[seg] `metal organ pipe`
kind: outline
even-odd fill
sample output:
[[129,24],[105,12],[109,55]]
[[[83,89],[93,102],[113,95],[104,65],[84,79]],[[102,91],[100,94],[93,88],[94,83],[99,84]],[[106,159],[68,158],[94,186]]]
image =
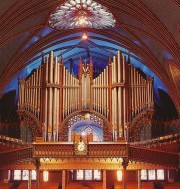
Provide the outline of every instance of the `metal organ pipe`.
[[122,55],[121,51],[118,51],[117,56],[113,56],[113,61],[110,59],[108,64],[99,76],[93,79],[93,64],[91,59],[90,64],[84,63],[83,65],[80,58],[79,67],[79,72],[78,79],[73,76],[64,66],[62,60],[58,64],[58,58],[53,56],[52,50],[46,59],[44,64],[44,57],[40,67],[30,76],[26,80],[23,78],[19,79],[19,84],[18,88],[19,92],[18,109],[28,111],[35,115],[39,120],[42,127],[44,139],[45,141],[52,140],[57,141],[60,136],[61,124],[62,122],[67,116],[75,111],[95,111],[105,116],[109,120],[113,135],[113,140],[118,140],[118,137],[127,137],[128,135],[127,127],[134,117],[143,111],[149,108],[153,108],[153,80],[150,78],[144,78],[139,71],[130,64],[130,62],[126,63],[126,57]]

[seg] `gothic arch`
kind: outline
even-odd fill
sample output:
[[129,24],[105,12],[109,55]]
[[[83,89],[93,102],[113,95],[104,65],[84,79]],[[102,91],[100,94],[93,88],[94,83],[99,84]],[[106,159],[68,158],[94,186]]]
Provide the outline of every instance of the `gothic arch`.
[[[68,141],[68,132],[70,125],[69,121],[70,122],[71,120],[72,124],[76,123],[76,122],[84,119],[84,115],[87,113],[102,120],[102,127],[104,139],[104,141],[112,141],[112,128],[109,122],[106,117],[105,117],[101,114],[98,113],[94,111],[90,111],[86,112],[85,111],[79,112],[81,111],[78,111],[74,112],[64,119],[61,126],[63,127],[59,128],[60,135],[58,136],[62,136],[61,140],[64,141]],[[97,121],[94,119],[95,120],[91,119],[95,122]]]
[[153,113],[154,112],[150,110],[148,111],[144,111],[134,118],[131,125],[130,130],[130,142],[139,141],[140,141],[141,133],[142,129],[147,126],[152,126]]
[[42,135],[41,132],[41,125],[39,121],[35,115],[27,111],[23,110],[18,110],[17,113],[19,117],[20,124],[20,128],[23,124],[24,125],[28,127],[31,127],[32,135],[32,139],[34,142],[37,136],[41,136]]

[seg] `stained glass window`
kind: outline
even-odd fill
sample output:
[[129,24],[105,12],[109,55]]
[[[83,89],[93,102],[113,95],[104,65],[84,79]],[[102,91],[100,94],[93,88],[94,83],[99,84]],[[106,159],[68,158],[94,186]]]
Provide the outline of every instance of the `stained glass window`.
[[21,180],[21,170],[14,170],[14,180]]
[[85,170],[85,180],[92,180],[92,170]]
[[148,170],[148,176],[149,180],[155,180],[156,179],[155,170]]
[[147,180],[147,170],[141,170],[141,180]]
[[164,180],[164,170],[157,170],[157,180]]
[[23,170],[22,173],[22,180],[28,180],[29,178],[29,170]]
[[109,12],[107,8],[98,3],[93,0],[68,0],[63,4],[58,7],[57,8],[54,13],[50,15],[49,23],[51,27],[58,29],[62,29],[83,28],[93,28],[100,29],[112,27],[115,25],[115,20],[112,14],[112,13]]
[[77,170],[77,180],[83,180],[84,179],[83,176],[83,170]]
[[101,171],[99,170],[94,170],[94,180],[100,180],[101,178]]
[[36,170],[32,170],[32,180],[36,180]]

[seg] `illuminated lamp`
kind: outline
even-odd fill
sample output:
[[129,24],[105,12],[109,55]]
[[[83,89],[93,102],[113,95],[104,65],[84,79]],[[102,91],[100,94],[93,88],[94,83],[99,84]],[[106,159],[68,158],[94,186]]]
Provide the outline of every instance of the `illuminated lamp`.
[[46,182],[48,181],[49,177],[49,173],[46,169],[46,171],[43,171],[43,181]]
[[117,181],[122,181],[122,170],[118,170],[117,173]]
[[87,33],[85,32],[83,32],[82,37],[83,40],[87,40],[88,38]]

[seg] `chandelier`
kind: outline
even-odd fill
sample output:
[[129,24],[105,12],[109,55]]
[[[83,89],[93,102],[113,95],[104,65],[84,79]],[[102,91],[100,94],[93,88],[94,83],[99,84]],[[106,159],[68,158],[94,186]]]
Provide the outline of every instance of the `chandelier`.
[[112,14],[112,13],[109,12],[107,8],[96,2],[92,0],[68,0],[68,1],[58,7],[57,8],[54,13],[50,14],[49,24],[52,28],[61,29],[85,28],[93,28],[100,29],[114,27],[115,23],[115,20]]

